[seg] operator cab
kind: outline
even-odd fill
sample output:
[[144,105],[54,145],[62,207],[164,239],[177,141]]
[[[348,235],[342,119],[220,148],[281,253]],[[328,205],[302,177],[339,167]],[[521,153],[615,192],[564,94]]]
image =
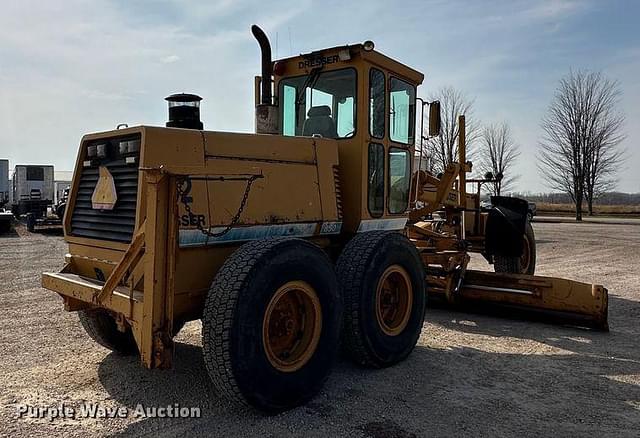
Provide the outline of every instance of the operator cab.
[[344,230],[354,232],[375,229],[402,229],[406,223],[413,162],[416,119],[416,87],[423,82],[423,74],[374,50],[373,42],[330,48],[272,62],[266,36],[258,30],[252,29],[262,48],[263,76],[256,78],[256,132],[261,133],[334,139],[337,143],[340,165],[339,173],[344,209]]

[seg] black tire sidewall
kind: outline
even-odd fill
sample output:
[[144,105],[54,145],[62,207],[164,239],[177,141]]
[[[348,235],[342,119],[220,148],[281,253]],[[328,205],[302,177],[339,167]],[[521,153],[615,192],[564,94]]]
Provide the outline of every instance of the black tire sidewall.
[[525,230],[525,236],[528,241],[529,247],[529,265],[524,273],[530,275],[534,275],[535,271],[537,254],[536,251],[536,246],[535,235],[531,223],[527,222]]
[[115,352],[125,355],[133,354],[137,352],[137,347],[132,330],[129,326],[124,332],[119,331],[115,319],[109,313],[101,309],[87,311],[81,310],[78,314],[81,324],[89,336],[99,344]]
[[[238,298],[231,336],[231,350],[234,377],[241,392],[250,404],[260,406],[263,410],[276,412],[305,402],[317,393],[327,378],[334,361],[338,343],[342,306],[339,298],[337,281],[331,264],[321,251],[308,243],[293,240],[283,242],[270,251],[254,265]],[[320,302],[322,313],[322,329],[316,352],[300,370],[284,373],[274,368],[268,360],[264,349],[262,330],[264,315],[269,302],[276,291],[288,281],[306,281],[315,290]]]
[[[376,361],[384,365],[395,363],[407,357],[414,348],[423,326],[426,301],[424,270],[422,262],[412,245],[400,234],[390,233],[383,238],[372,252],[367,264],[368,266],[364,274],[360,299],[361,312],[360,321],[365,342],[370,352],[376,357]],[[390,336],[383,332],[377,320],[376,313],[376,293],[379,280],[386,269],[392,265],[399,265],[406,270],[410,278],[412,285],[413,302],[410,317],[406,327],[401,333],[395,336]]]

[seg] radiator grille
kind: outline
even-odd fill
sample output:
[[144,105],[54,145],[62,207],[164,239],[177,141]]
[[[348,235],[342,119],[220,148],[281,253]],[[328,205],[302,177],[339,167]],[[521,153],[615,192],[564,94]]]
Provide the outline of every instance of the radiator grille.
[[[127,164],[124,158],[118,158],[104,161],[86,168],[82,168],[71,221],[71,235],[75,236],[122,242],[131,242],[135,226],[138,188],[138,164]],[[99,166],[105,166],[113,176],[117,195],[117,202],[112,210],[93,210],[91,198],[99,177]]]

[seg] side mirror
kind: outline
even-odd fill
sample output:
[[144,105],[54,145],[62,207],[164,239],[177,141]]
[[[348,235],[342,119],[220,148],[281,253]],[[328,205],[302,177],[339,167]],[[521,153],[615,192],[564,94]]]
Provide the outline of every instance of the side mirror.
[[435,101],[429,104],[429,136],[434,137],[440,135],[441,131],[441,118],[440,101]]

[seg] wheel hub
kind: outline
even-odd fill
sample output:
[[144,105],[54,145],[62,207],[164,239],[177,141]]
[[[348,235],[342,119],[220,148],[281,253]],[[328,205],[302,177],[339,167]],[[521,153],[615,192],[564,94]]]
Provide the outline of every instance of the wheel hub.
[[287,283],[278,289],[271,299],[266,309],[263,324],[263,343],[267,358],[273,367],[282,372],[292,372],[298,370],[309,361],[316,349],[320,338],[322,319],[320,302],[315,291],[308,283],[300,281],[293,281]]
[[379,281],[376,293],[376,318],[380,327],[384,333],[390,336],[398,336],[406,327],[410,318],[413,301],[412,286],[410,278],[405,269],[398,265],[392,265],[384,271]]

